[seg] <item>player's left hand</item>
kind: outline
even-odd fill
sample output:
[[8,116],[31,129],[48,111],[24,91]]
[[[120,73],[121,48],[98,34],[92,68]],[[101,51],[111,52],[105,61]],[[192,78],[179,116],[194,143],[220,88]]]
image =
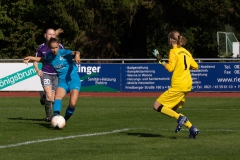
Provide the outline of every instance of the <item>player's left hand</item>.
[[81,59],[80,58],[80,52],[78,51],[74,51],[73,50],[72,55],[74,55],[74,59],[75,63],[80,63]]
[[75,58],[74,59],[76,63],[80,63],[81,59],[80,60],[80,55],[75,55]]
[[75,58],[75,62],[78,63],[80,63],[81,59],[80,58],[78,59]]

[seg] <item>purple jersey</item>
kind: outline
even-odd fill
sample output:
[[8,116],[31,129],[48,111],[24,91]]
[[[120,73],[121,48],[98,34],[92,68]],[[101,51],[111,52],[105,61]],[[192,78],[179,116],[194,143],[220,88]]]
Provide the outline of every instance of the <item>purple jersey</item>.
[[[39,45],[36,52],[36,57],[45,57],[48,52],[52,52],[51,51],[47,45],[46,43],[42,43],[44,44]],[[49,74],[51,75],[55,75],[57,74],[55,70],[51,64],[49,63],[43,63],[42,68],[43,73]],[[59,49],[64,49],[63,45],[61,44],[59,44]]]

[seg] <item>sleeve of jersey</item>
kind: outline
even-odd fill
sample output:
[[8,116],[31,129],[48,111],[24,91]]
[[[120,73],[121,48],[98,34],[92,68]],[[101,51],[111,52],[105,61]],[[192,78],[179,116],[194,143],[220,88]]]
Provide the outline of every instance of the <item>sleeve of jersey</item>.
[[61,44],[59,44],[59,48],[62,49],[64,49],[64,46]]
[[169,56],[168,63],[166,64],[165,69],[170,72],[173,72],[174,69],[176,64],[177,58],[175,54],[173,53],[175,52],[170,51]]
[[191,65],[190,63],[190,69],[193,70],[198,70],[198,65],[192,57]]
[[42,57],[42,55],[40,51],[39,53],[40,48],[39,46],[36,51],[36,57]]
[[64,56],[71,54],[72,54],[73,51],[72,50],[62,49],[62,51],[63,51],[61,55]]

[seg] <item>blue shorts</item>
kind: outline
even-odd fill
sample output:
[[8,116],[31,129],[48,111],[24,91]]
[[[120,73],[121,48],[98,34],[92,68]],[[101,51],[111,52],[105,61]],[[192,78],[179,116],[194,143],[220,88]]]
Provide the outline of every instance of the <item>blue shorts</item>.
[[80,78],[78,75],[71,75],[71,78],[67,79],[59,79],[58,86],[59,88],[63,88],[66,92],[66,94],[70,92],[72,90],[78,90],[80,92],[81,87],[81,83]]

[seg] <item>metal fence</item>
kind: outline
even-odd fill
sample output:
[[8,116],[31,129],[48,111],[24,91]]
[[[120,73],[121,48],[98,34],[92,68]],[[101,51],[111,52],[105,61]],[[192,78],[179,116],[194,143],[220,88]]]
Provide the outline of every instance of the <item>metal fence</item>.
[[[81,59],[81,62],[84,63],[149,63],[156,62],[156,59],[151,58],[139,59],[138,58],[134,59],[129,59],[122,58],[118,59]],[[236,62],[240,61],[240,58],[196,58],[194,59],[198,62]],[[0,59],[0,63],[16,63],[23,62],[23,59]],[[166,60],[168,59],[164,59],[162,60]]]

